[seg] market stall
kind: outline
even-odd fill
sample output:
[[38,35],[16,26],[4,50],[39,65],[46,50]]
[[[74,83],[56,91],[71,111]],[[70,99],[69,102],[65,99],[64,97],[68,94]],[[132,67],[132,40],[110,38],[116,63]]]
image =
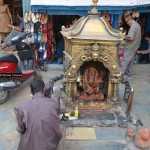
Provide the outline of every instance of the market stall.
[[[47,27],[49,27],[48,32],[50,28],[52,32],[46,35],[49,35],[47,45],[46,43],[47,58],[46,62],[48,63],[52,63],[54,59],[55,59],[55,63],[62,63],[62,58],[58,56],[58,59],[56,59],[55,58],[57,52],[57,45],[63,48],[63,41],[61,41],[60,33],[61,27],[62,25],[66,26],[68,23],[69,17],[67,16],[72,16],[78,15],[81,17],[87,13],[91,8],[92,1],[88,0],[87,1],[81,0],[73,0],[69,1],[65,0],[60,1],[58,0],[53,1],[45,0],[41,1],[31,0],[31,2],[28,0],[22,3],[24,3],[24,12],[29,12],[29,10],[33,10],[32,11],[35,15],[38,14],[47,14],[49,19],[47,19],[47,25],[50,19],[51,28],[49,24]],[[127,34],[129,28],[125,23],[123,18],[125,13],[127,12],[131,14],[140,24],[142,28],[142,33],[144,36],[144,33],[150,31],[150,27],[149,27],[148,23],[150,20],[150,0],[140,1],[142,0],[128,0],[124,1],[122,0],[120,1],[115,0],[111,1],[99,1],[98,4],[98,10],[102,13],[99,15],[106,17],[106,18],[112,28],[116,29],[120,29],[120,27],[123,27],[126,31]],[[62,54],[63,49],[61,48],[59,54],[61,53]],[[120,48],[120,50],[123,50],[123,44]],[[29,8],[29,3],[31,4],[31,8]],[[40,63],[44,66],[44,63]],[[126,11],[129,10],[131,11]],[[38,55],[41,56],[43,55]]]

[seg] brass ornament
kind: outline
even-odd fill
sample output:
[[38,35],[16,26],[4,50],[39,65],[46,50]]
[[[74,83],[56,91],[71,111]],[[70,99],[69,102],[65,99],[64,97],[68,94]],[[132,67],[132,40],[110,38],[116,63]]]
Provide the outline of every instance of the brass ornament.
[[81,82],[81,78],[80,75],[77,79],[77,82],[80,83]]
[[99,53],[97,52],[92,52],[92,58],[95,59],[99,57]]
[[71,38],[73,35],[72,31],[68,31],[68,34]]
[[62,29],[63,32],[66,28],[65,27],[65,26],[62,26],[61,30]]
[[116,77],[119,78],[121,77],[121,73],[119,74],[117,74]]
[[82,57],[81,55],[81,60],[84,62],[88,60],[88,56],[87,58],[84,54]]
[[92,47],[92,51],[93,49],[91,56],[95,61],[99,56],[99,47],[97,43],[95,43]]
[[116,69],[118,67],[115,65],[113,65],[113,69]]
[[99,47],[97,43],[95,43],[92,47],[93,52],[94,51],[98,51],[99,49]]
[[126,33],[127,32],[123,32],[123,28],[120,28],[119,37],[120,39],[124,39],[124,37]]
[[71,74],[72,73],[68,72],[68,76],[71,76]]
[[91,10],[91,14],[99,14],[98,9],[97,11],[97,6],[98,0],[92,0],[93,4],[93,9]]
[[74,69],[76,68],[76,65],[72,65],[71,68]]

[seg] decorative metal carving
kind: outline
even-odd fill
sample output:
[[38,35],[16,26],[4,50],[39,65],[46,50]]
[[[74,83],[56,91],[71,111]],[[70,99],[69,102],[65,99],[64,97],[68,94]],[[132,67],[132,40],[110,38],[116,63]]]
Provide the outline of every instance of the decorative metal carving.
[[112,76],[114,76],[115,75],[119,80],[120,74],[119,66],[116,58],[115,60],[109,52],[108,49],[106,51],[105,47],[98,47],[98,45],[99,44],[95,43],[90,51],[86,51],[84,48],[84,46],[75,46],[73,51],[72,64],[73,65],[77,64],[76,65],[76,68],[69,68],[68,72],[71,72],[75,77],[77,74],[77,72],[80,67],[81,66],[82,66],[85,61],[90,61],[94,59],[95,60],[102,62],[106,68],[108,68]]
[[69,55],[71,56],[72,53],[71,52],[72,49],[70,41],[66,40],[65,43],[65,51],[68,52]]
[[71,64],[71,61],[65,54],[63,58],[64,70],[66,72],[68,70]]
[[[73,49],[73,55],[70,67],[69,66],[68,71],[66,68],[66,76],[68,83],[71,82],[71,83],[76,82],[78,77],[78,73],[77,73],[80,68],[85,62],[95,60],[95,61],[99,61],[103,63],[105,67],[109,69],[110,73],[110,80],[112,84],[112,87],[108,89],[111,90],[113,89],[113,94],[112,99],[113,101],[117,101],[118,99],[118,85],[120,81],[120,72],[118,64],[117,59],[111,56],[110,49],[104,46],[100,46],[96,43],[92,46],[83,46],[85,45],[79,46],[74,46]],[[75,88],[70,86],[73,84],[69,85],[71,88],[71,89]],[[69,94],[69,96],[71,92],[70,90]],[[107,92],[110,93],[110,91]]]

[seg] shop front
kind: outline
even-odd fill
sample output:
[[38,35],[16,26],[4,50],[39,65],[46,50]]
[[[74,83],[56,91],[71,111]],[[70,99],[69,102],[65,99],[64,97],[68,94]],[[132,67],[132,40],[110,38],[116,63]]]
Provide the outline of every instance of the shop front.
[[10,10],[13,20],[14,25],[18,25],[19,24],[19,20],[17,19],[16,14],[18,9],[22,9],[23,8],[22,5],[22,0],[5,0],[5,2],[4,0],[5,4],[7,4]]
[[[30,16],[26,23],[26,28],[30,30],[33,33],[31,39],[32,42],[36,48],[38,53],[39,66],[43,66],[42,69],[44,68],[44,64],[49,63],[55,63],[59,64],[63,62],[64,41],[60,33],[61,29],[61,26],[65,26],[66,28],[71,27],[74,21],[79,19],[80,17],[85,16],[88,11],[92,9],[92,3],[90,0],[86,1],[76,0],[69,1],[65,0],[61,1],[57,0],[51,2],[47,0],[41,1],[32,0],[24,2],[24,10],[25,14],[30,11]],[[105,17],[109,23],[109,25],[115,29],[120,29],[122,26],[127,32],[129,28],[125,25],[123,17],[126,12],[132,14],[137,21],[141,24],[142,29],[142,33],[144,36],[144,33],[150,31],[150,28],[148,24],[150,21],[150,4],[149,0],[141,1],[134,1],[128,0],[124,2],[120,1],[112,0],[114,1],[98,1],[98,10],[101,12],[100,15]],[[123,44],[120,49],[123,50]],[[29,3],[31,4],[31,8],[29,7]],[[43,19],[45,18],[45,21],[40,21]]]

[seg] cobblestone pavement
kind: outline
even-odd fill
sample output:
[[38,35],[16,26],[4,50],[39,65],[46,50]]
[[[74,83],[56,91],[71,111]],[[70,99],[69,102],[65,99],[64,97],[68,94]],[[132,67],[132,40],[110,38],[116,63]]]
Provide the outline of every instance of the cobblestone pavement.
[[[0,105],[0,150],[16,150],[17,148],[18,143],[19,139],[19,135],[16,130],[16,120],[13,112],[13,108],[25,102],[29,99],[31,98],[29,92],[29,84],[32,79],[30,79],[25,83],[13,93],[12,93],[8,102],[2,105]],[[135,74],[131,83],[133,85],[135,92],[134,100],[133,105],[133,109],[132,111],[135,117],[140,117],[145,127],[150,127],[150,65],[135,65]],[[42,73],[43,77],[46,82],[48,81],[50,77],[57,75],[62,73],[62,71],[54,71],[50,70],[52,71],[44,72]],[[124,88],[123,85],[120,85],[120,97],[123,97]],[[138,150],[135,148],[131,148],[131,150]]]

